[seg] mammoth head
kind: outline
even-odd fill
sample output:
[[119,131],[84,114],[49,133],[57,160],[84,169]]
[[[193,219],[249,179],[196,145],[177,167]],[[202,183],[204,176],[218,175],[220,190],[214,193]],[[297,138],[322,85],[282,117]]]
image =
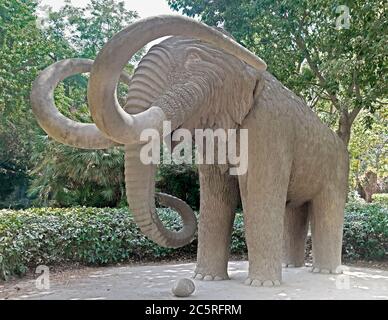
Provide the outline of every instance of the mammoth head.
[[[130,115],[121,108],[116,97],[116,87],[122,70],[134,54],[146,44],[160,37],[174,35],[197,39],[209,44],[245,62],[258,70],[264,70],[267,66],[262,60],[224,34],[192,19],[176,16],[159,16],[142,20],[131,25],[114,36],[103,48],[98,55],[92,69],[89,83],[88,96],[89,106],[94,120],[98,128],[115,141],[122,144],[139,143],[140,133],[145,129],[151,128],[161,130],[163,122],[168,115],[158,105],[150,105],[143,111],[135,115]],[[186,67],[194,66],[195,63],[200,61],[201,56],[198,50],[183,59],[187,62]],[[175,119],[173,115],[170,120],[174,124]],[[179,118],[175,124],[179,126]],[[176,107],[173,112],[177,112]]]
[[[256,84],[254,74],[258,70],[265,70],[266,66],[263,61],[222,33],[194,20],[178,16],[159,16],[136,22],[114,36],[101,50],[95,61],[76,59],[61,61],[44,70],[34,83],[31,95],[32,107],[42,128],[55,139],[63,143],[82,148],[106,148],[116,145],[125,145],[126,152],[125,159],[126,191],[129,206],[136,222],[144,234],[160,245],[168,247],[178,247],[189,243],[193,238],[196,228],[196,218],[190,207],[180,199],[164,194],[157,194],[161,203],[175,209],[180,215],[183,221],[183,228],[178,231],[167,230],[155,212],[155,165],[144,165],[140,160],[140,150],[142,146],[140,135],[144,129],[155,129],[161,132],[165,120],[171,121],[173,130],[181,126],[192,128],[217,126],[231,128],[241,123],[252,103],[254,89]],[[90,71],[92,65],[88,89],[88,97],[89,107],[95,124],[81,124],[66,118],[56,110],[53,100],[53,90],[60,81],[74,73]],[[142,60],[135,71],[132,79],[121,71],[137,51],[154,39],[170,35],[174,36],[153,47]],[[116,88],[120,78],[129,85],[127,102],[123,109],[119,104],[116,95]]]
[[190,129],[209,128],[233,128],[243,121],[253,102],[253,92],[256,85],[257,71],[234,56],[226,53],[222,50],[202,41],[185,37],[174,36],[152,47],[143,58],[136,69],[129,86],[129,92],[124,110],[131,114],[141,113],[153,106],[158,106],[163,112],[167,120],[171,121],[173,128],[182,127]]

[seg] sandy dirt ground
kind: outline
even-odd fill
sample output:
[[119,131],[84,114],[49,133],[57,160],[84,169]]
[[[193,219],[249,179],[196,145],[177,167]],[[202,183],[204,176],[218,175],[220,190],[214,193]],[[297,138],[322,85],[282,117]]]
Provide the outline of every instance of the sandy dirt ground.
[[[172,285],[178,278],[191,278],[194,268],[194,263],[175,263],[177,264],[142,265],[135,265],[99,268],[86,268],[50,273],[50,289],[37,289],[35,279],[30,276],[25,278],[0,284],[0,299],[72,300],[97,300],[116,299],[121,300],[144,299],[178,299],[171,294]],[[312,274],[309,267],[297,268],[283,268],[283,282],[281,286],[272,288],[254,287],[249,287],[243,284],[247,274],[248,263],[244,261],[234,261],[229,263],[229,274],[232,280],[222,281],[199,281],[195,280],[196,290],[193,295],[186,299],[214,299],[231,300],[246,299],[251,300],[284,299],[288,300],[297,299],[367,299],[388,300],[388,270],[355,266],[346,267],[343,275]]]

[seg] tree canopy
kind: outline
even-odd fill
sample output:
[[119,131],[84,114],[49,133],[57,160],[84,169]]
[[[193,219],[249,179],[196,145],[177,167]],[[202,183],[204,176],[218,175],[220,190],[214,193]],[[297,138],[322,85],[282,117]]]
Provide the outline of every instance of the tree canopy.
[[[84,7],[74,7],[68,0],[62,9],[56,12],[48,7],[39,7],[38,1],[27,1],[5,0],[0,3],[0,111],[2,115],[0,122],[0,206],[24,205],[16,202],[26,193],[28,186],[30,195],[38,199],[37,204],[71,205],[78,204],[102,206],[107,205],[115,205],[122,200],[123,180],[123,152],[119,149],[96,151],[77,150],[57,143],[49,139],[37,123],[31,109],[29,99],[32,83],[39,72],[52,63],[65,58],[80,57],[94,59],[97,53],[111,36],[138,18],[137,12],[125,9],[124,3],[113,0],[92,0]],[[55,92],[55,102],[60,111],[68,117],[83,122],[90,122],[90,116],[86,101],[87,77],[78,75],[67,79],[60,84]],[[70,165],[75,163],[80,167],[83,175],[73,174],[78,171]],[[115,177],[107,174],[108,170],[118,173]],[[131,72],[133,67],[129,64],[126,71]],[[142,50],[133,60],[140,59]],[[41,20],[42,12],[46,18]],[[92,170],[97,166],[101,169]]]
[[270,71],[291,89],[300,94],[312,108],[316,109],[330,125],[336,124],[336,130],[345,143],[349,143],[351,127],[361,109],[368,110],[367,120],[372,121],[374,112],[387,104],[386,96],[387,90],[387,51],[388,29],[387,2],[378,0],[335,1],[329,0],[263,0],[257,1],[243,0],[239,1],[229,0],[210,1],[206,0],[168,0],[169,5],[176,10],[180,10],[188,16],[199,16],[203,22],[214,26],[221,25],[241,43],[266,61]]

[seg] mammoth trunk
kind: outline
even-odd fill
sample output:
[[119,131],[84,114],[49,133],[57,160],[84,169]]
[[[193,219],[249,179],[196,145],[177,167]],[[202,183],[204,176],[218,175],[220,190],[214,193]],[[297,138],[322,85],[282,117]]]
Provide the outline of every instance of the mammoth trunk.
[[156,212],[155,203],[155,177],[156,165],[144,165],[140,160],[140,156],[141,145],[127,145],[125,156],[125,169],[126,191],[129,208],[133,214],[135,221],[143,233],[150,239],[162,246],[175,248],[183,246],[191,242],[194,236],[196,229],[196,218],[192,210],[186,203],[179,199],[165,194],[157,194],[161,204],[175,209],[182,218],[183,226],[181,230],[177,231],[173,231],[168,229],[163,225]]

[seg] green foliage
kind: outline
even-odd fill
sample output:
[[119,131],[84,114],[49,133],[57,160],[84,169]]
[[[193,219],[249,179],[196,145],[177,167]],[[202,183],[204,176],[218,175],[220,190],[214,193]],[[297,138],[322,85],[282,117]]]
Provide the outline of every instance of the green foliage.
[[381,194],[375,194],[372,196],[373,202],[373,203],[378,204],[383,206],[388,207],[388,193],[383,193]]
[[[328,0],[265,0],[257,1],[243,0],[239,1],[227,0],[214,1],[200,0],[168,0],[169,5],[176,10],[182,10],[184,14],[191,16],[199,15],[204,22],[214,26],[220,23],[241,43],[266,61],[271,72],[290,88],[304,97],[310,106],[316,109],[322,118],[330,125],[338,123],[338,131],[345,142],[349,139],[351,125],[362,108],[372,113],[386,104],[387,80],[387,58],[386,49],[388,24],[386,2],[379,0],[336,1]],[[347,5],[350,10],[350,29],[335,30],[337,18],[341,15],[335,11],[339,5]]]
[[57,44],[48,40],[37,26],[37,18],[34,14],[37,5],[36,1],[26,1],[4,0],[0,2],[0,135],[0,206],[18,205],[18,194],[25,194],[28,176],[28,169],[31,165],[29,154],[30,155],[34,137],[38,131],[28,100],[32,82],[36,78],[38,71],[53,61],[49,53],[58,50]]
[[1,124],[15,121],[19,118],[24,119],[32,115],[27,101],[33,79],[35,78],[39,70],[52,60],[49,58],[48,54],[56,49],[55,44],[47,41],[37,26],[37,18],[34,14],[37,5],[35,1],[25,1],[3,0],[0,4],[0,112],[2,113]]
[[[83,208],[79,207],[68,209],[54,209],[50,208],[38,209],[30,209],[23,211],[0,210],[0,278],[6,278],[11,275],[20,275],[26,272],[29,267],[35,267],[41,264],[51,265],[71,262],[89,265],[101,265],[132,260],[157,259],[179,255],[187,255],[195,252],[195,242],[176,251],[172,249],[162,248],[150,241],[139,231],[127,209],[109,209]],[[159,215],[169,229],[179,229],[181,224],[175,213],[168,209],[159,209]]]
[[156,186],[159,191],[169,194],[173,195],[183,200],[188,204],[195,210],[199,210],[199,185],[198,170],[196,165],[165,165],[161,164],[159,168],[157,177]]
[[[2,0],[0,4],[0,111],[2,115],[0,121],[0,207],[20,207],[28,205],[27,190],[32,179],[31,194],[39,197],[36,203],[46,203],[51,202],[57,205],[86,204],[90,206],[108,206],[116,204],[121,201],[122,185],[122,173],[116,172],[123,169],[122,152],[117,150],[89,152],[82,150],[71,149],[49,141],[37,123],[31,109],[29,98],[32,83],[39,72],[52,63],[65,58],[80,57],[94,59],[97,53],[111,36],[134,21],[138,17],[136,12],[126,9],[123,2],[112,0],[93,0],[84,8],[73,7],[69,2],[58,12],[53,12],[49,7],[42,8],[49,14],[43,24],[38,21],[37,12],[41,13],[42,9],[35,0],[31,1]],[[67,79],[60,84],[55,92],[55,101],[58,108],[68,118],[82,122],[92,122],[86,101],[87,77],[82,74]],[[75,169],[82,173],[79,177],[75,175],[66,176],[71,170],[62,164],[65,159],[76,161]],[[96,182],[97,176],[94,163],[98,163],[99,169],[105,177]],[[120,101],[125,90],[120,85],[119,89]],[[138,60],[142,54],[142,49],[132,61]],[[127,71],[131,74],[133,66],[128,64]],[[54,176],[59,176],[58,181],[54,181]],[[113,159],[107,159],[108,153]],[[110,169],[112,174],[106,174]],[[111,168],[116,163],[117,167]],[[91,173],[90,177],[84,176]]]
[[350,259],[388,259],[388,205],[369,204],[357,202],[351,202],[347,205],[345,217],[343,239],[343,255]]
[[231,241],[231,253],[234,254],[246,254],[247,252],[247,248],[245,240],[244,219],[243,214],[241,213],[237,213],[235,218]]
[[121,205],[125,195],[124,178],[124,151],[119,147],[106,150],[80,150],[56,143],[44,136],[41,142],[40,151],[34,154],[37,158],[33,160],[38,164],[34,169],[32,173],[34,176],[29,191],[32,198],[36,198],[33,204],[41,206],[53,206],[66,207],[74,205],[83,205],[99,207]]
[[388,172],[388,109],[383,109],[370,116],[365,112],[361,112],[359,121],[354,124],[352,133],[352,137],[349,145],[350,163],[350,185],[352,188],[356,188],[357,180],[361,177],[368,171],[372,171],[376,173],[380,181],[387,178]]
[[[0,210],[0,278],[6,278],[12,275],[22,275],[30,268],[34,268],[39,264],[54,265],[69,263],[76,263],[86,265],[104,265],[114,263],[132,261],[153,261],[161,259],[175,259],[180,257],[191,258],[195,257],[196,251],[196,240],[183,248],[175,249],[162,248],[146,238],[137,227],[127,208],[117,209],[76,207],[68,209],[56,209],[50,208],[30,209],[18,211],[8,210]],[[356,199],[347,204],[345,217],[344,232],[343,253],[345,258],[380,259],[387,258],[388,238],[388,207],[375,204],[365,204]],[[231,243],[231,254],[247,254],[247,249],[245,241],[243,215],[238,213],[235,220]],[[181,222],[176,213],[169,209],[158,209],[158,213],[165,225],[172,230],[178,230],[181,226]]]
[[[114,148],[110,150],[82,150],[68,147],[52,141],[43,136],[37,136],[35,142],[32,159],[35,167],[31,172],[32,181],[29,191],[30,197],[37,197],[35,204],[39,205],[62,206],[82,205],[102,207],[120,205],[124,203],[124,163],[123,152],[121,148]],[[46,36],[54,41],[63,43],[67,50],[59,52],[57,58],[72,57],[80,57],[94,59],[98,52],[110,37],[131,23],[138,17],[136,12],[125,9],[124,3],[113,0],[106,1],[98,0],[92,0],[85,8],[73,7],[69,1],[59,12],[48,11],[49,18],[44,30]],[[55,99],[58,109],[68,118],[81,122],[91,122],[88,107],[86,102],[87,80],[86,76],[78,75],[65,80],[57,89],[55,93]],[[132,73],[132,66],[128,64],[127,71]],[[126,91],[119,87],[121,95]],[[133,60],[138,60],[142,51]]]
[[[66,0],[65,5],[60,11],[54,12],[49,9],[48,34],[69,44],[74,50],[77,57],[94,59],[99,51],[112,36],[133,22],[138,18],[138,14],[134,11],[126,9],[124,2],[115,0],[92,0],[84,7],[76,7],[72,5],[70,0]],[[142,56],[142,50],[132,61],[137,61]]]

